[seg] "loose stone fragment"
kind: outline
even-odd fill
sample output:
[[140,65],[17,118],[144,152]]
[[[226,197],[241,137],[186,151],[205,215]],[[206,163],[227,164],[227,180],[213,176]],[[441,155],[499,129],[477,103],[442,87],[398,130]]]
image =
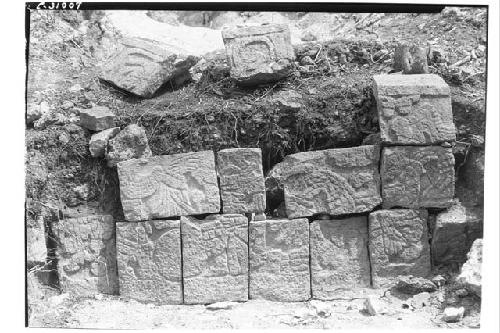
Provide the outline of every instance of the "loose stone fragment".
[[115,228],[115,224],[112,215],[95,215],[77,218],[64,219],[52,224],[52,229],[56,244],[56,254],[58,261],[58,268],[60,284],[62,291],[81,296],[92,296],[97,293],[118,294],[118,283],[116,263]]
[[444,148],[436,146],[423,147],[409,146],[401,146],[397,147],[384,147],[382,155],[381,168],[382,188],[383,206],[387,208],[400,206],[410,208],[431,207],[444,208],[453,204],[455,179],[454,168],[454,158],[451,148]]
[[305,301],[310,298],[309,248],[309,228],[307,219],[297,219],[293,220],[281,220],[251,221],[249,230],[250,272],[250,298],[284,302]]
[[481,282],[482,276],[481,271],[482,261],[483,243],[482,239],[476,239],[472,245],[470,251],[467,255],[467,259],[466,263],[462,266],[460,275],[457,278],[457,282],[465,285],[468,290],[481,298]]
[[95,106],[90,109],[80,109],[80,126],[88,129],[92,131],[102,131],[115,126],[115,115],[107,107],[103,106]]
[[218,213],[220,209],[220,199],[215,166],[214,155],[212,151],[197,152],[158,156],[147,158],[130,160],[118,163],[117,167],[120,184],[121,201],[126,221],[137,221],[178,216],[211,213]]
[[365,299],[363,306],[364,304],[364,311],[370,315],[371,316],[375,316],[381,314],[386,314],[389,312],[385,303],[379,299],[373,296],[370,296]]
[[426,210],[418,210],[396,209],[394,210],[381,210],[373,212],[369,216],[369,247],[373,286],[377,288],[392,286],[399,275],[412,275],[418,277],[426,277],[430,272],[431,267],[430,258],[430,252],[428,240],[427,221],[428,214]]
[[120,89],[145,98],[149,98],[154,96],[161,86],[168,83],[175,88],[179,86],[190,79],[189,69],[197,62],[197,58],[193,56],[183,56],[175,54],[167,50],[167,46],[144,39],[132,38],[127,38],[122,40],[122,47],[104,64],[100,79]]
[[405,145],[410,144],[417,144],[428,145],[455,140],[455,128],[453,119],[449,86],[439,76],[432,74],[424,74],[420,75],[374,75],[374,93],[377,103],[382,142]]
[[421,47],[415,44],[405,43],[401,43],[395,48],[394,59],[394,66],[393,66],[396,71],[403,71],[404,74],[422,74],[429,73],[428,62],[428,55],[429,49],[426,47]]
[[92,135],[89,144],[89,150],[92,157],[104,157],[105,153],[108,143],[108,141],[119,133],[120,129],[119,127],[115,127],[100,132]]
[[423,292],[432,292],[437,289],[435,284],[431,281],[427,279],[420,277],[415,277],[411,276],[399,276],[396,287],[398,291],[402,292],[406,294],[414,295],[419,294]]
[[225,149],[218,152],[218,169],[220,180],[220,187],[224,213],[259,213],[264,211],[266,207],[266,202],[264,180],[262,166],[262,157],[260,148],[237,148],[235,149]]
[[183,300],[182,291],[180,220],[155,220],[135,223],[125,222],[117,222],[116,227],[117,249],[117,261],[121,296],[143,302],[159,304],[181,304]]
[[299,153],[287,156],[283,164],[289,166],[281,177],[284,184],[285,201],[288,218],[304,217],[322,213],[336,215],[358,213],[370,211],[381,202],[379,188],[380,180],[378,171],[379,153],[379,146],[358,146],[360,147],[335,149]]
[[183,268],[184,294],[184,302],[188,304],[205,304],[226,301],[248,301],[248,221],[245,216],[237,214],[225,214],[223,215],[212,215],[203,220],[198,220],[193,217],[181,217]]
[[455,263],[464,263],[468,252],[475,239],[482,238],[483,234],[483,214],[482,209],[464,206],[460,202],[456,202],[454,205],[436,216],[435,223],[433,227],[431,247],[432,251],[433,262],[435,265]]
[[464,307],[457,308],[451,307],[447,307],[444,311],[442,319],[443,321],[451,323],[458,322],[462,319],[465,311]]
[[287,25],[279,24],[275,25],[250,26],[224,30],[222,32],[223,41],[226,47],[226,53],[231,69],[231,75],[240,85],[254,85],[278,80],[288,75],[292,67],[295,56],[291,43],[290,31]]
[[366,216],[336,220],[327,220],[315,221],[310,224],[311,277],[313,298],[326,300],[336,298],[342,295],[351,296],[351,290],[355,288],[370,287],[370,267],[368,255],[368,223]]
[[105,153],[108,167],[114,167],[120,162],[138,158],[146,158],[152,156],[152,153],[149,146],[145,130],[137,125],[130,124],[113,138],[108,141],[107,149]]

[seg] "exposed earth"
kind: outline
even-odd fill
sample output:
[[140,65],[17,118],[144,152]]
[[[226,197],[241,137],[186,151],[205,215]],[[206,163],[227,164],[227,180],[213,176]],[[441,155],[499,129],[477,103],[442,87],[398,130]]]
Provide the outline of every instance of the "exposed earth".
[[[91,157],[88,148],[90,132],[78,126],[79,109],[100,105],[109,107],[117,116],[117,127],[135,123],[145,128],[153,155],[235,147],[258,147],[262,149],[265,174],[288,154],[303,151],[356,146],[378,131],[377,111],[372,93],[372,75],[392,71],[392,58],[397,41],[408,40],[437,48],[445,61],[430,64],[430,71],[443,77],[451,87],[454,122],[457,129],[457,143],[454,149],[457,177],[457,194],[464,203],[480,207],[482,203],[461,178],[461,168],[468,162],[469,150],[484,151],[486,72],[486,10],[481,8],[447,9],[440,14],[400,14],[242,13],[104,12],[31,11],[27,97],[28,108],[42,105],[49,110],[45,119],[26,129],[26,173],[27,227],[36,229],[45,205],[58,207],[66,218],[98,212],[112,214],[116,220],[122,219],[116,170],[108,168],[104,160]],[[479,327],[480,299],[462,292],[452,281],[460,267],[437,267],[435,273],[445,275],[450,283],[430,294],[425,306],[408,305],[408,296],[382,290],[364,290],[387,302],[388,313],[371,316],[364,312],[363,298],[324,302],[330,314],[318,313],[315,301],[300,303],[276,303],[252,300],[225,310],[209,310],[202,306],[158,306],[139,303],[105,295],[94,300],[59,293],[52,278],[37,278],[53,266],[29,264],[29,325],[35,327],[122,328],[275,328],[296,327],[321,328],[394,328]],[[116,48],[117,37],[131,35],[161,37],[174,48],[197,53],[207,62],[198,70],[198,78],[176,90],[167,88],[153,99],[140,99],[116,90],[97,80],[100,69]],[[239,88],[231,81],[222,42],[218,36],[223,25],[253,23],[289,23],[297,60],[294,73],[278,83],[251,88]],[[447,323],[441,320],[443,309],[449,305],[466,307],[465,318],[457,323]],[[294,95],[301,107],[298,112],[288,104]],[[273,214],[276,204],[268,201],[268,214]],[[176,34],[157,34],[158,28],[163,31],[176,30]]]

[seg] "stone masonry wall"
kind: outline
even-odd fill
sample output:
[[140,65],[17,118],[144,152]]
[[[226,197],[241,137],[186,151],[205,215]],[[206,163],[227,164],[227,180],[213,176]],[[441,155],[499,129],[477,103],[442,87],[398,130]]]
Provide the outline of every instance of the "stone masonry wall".
[[[455,224],[452,213],[443,212],[429,229],[429,208],[445,210],[454,204],[454,159],[450,146],[456,135],[451,115],[449,89],[440,78],[432,74],[408,75],[376,75],[374,83],[382,136],[382,144],[299,153],[286,156],[279,180],[284,191],[284,216],[274,218],[265,215],[266,192],[260,148],[240,148],[226,149],[216,153],[209,151],[160,156],[143,155],[116,163],[125,220],[115,223],[107,217],[91,217],[81,220],[65,220],[56,227],[59,243],[59,264],[63,289],[72,292],[83,287],[89,292],[119,293],[122,297],[159,304],[204,304],[222,301],[245,301],[249,299],[263,299],[275,301],[303,301],[313,298],[326,300],[353,294],[360,288],[391,286],[399,275],[428,276],[431,271],[431,256],[436,263],[463,257],[463,249],[458,246],[457,255],[444,242],[443,230],[467,227],[470,231],[469,244],[477,233],[474,219]],[[235,38],[234,44],[243,37],[226,33],[226,38]],[[429,236],[433,232],[436,236],[432,244],[432,256]],[[234,51],[248,46],[235,44]]]

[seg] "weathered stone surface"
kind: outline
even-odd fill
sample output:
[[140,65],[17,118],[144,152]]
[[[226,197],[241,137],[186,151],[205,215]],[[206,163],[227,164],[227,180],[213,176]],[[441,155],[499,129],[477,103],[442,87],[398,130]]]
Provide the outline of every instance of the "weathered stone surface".
[[122,47],[104,64],[100,79],[105,81],[118,88],[139,96],[146,98],[153,97],[161,86],[168,83],[175,88],[190,79],[189,69],[197,62],[197,58],[193,56],[181,56],[169,51],[165,45],[144,39],[132,38],[126,38],[122,40]]
[[404,74],[422,74],[429,73],[428,62],[428,57],[429,47],[422,47],[418,45],[409,43],[401,43],[395,48],[394,59],[394,64],[393,66],[396,71],[403,71]]
[[27,248],[26,259],[29,264],[44,264],[47,257],[47,253],[45,233],[43,222],[39,226],[35,227],[26,227],[26,242]]
[[462,267],[460,275],[457,278],[457,282],[465,285],[468,290],[481,298],[481,283],[482,275],[481,271],[482,267],[482,261],[483,243],[482,239],[477,239],[473,243],[467,256],[467,260]]
[[184,294],[184,302],[188,304],[203,304],[226,301],[248,301],[248,220],[245,216],[237,214],[210,215],[204,220],[198,220],[193,217],[181,217],[183,268]]
[[453,119],[449,86],[439,76],[432,74],[417,74],[415,75],[374,75],[374,93],[377,103],[382,141],[393,144],[423,144],[428,145],[442,142],[455,140],[455,128]]
[[250,26],[238,28],[223,30],[222,35],[226,50],[227,58],[231,68],[231,75],[238,82],[243,85],[252,85],[274,81],[278,80],[288,75],[292,67],[295,56],[291,43],[290,32],[288,26],[280,24],[276,25]]
[[155,220],[134,223],[128,222],[118,222],[116,226],[117,260],[121,296],[144,302],[159,304],[181,304],[183,300],[182,289],[181,248],[180,220]]
[[108,167],[114,167],[120,162],[132,159],[146,158],[152,156],[152,153],[149,146],[146,134],[144,129],[135,124],[129,125],[115,136],[108,141],[108,145],[105,154]]
[[100,132],[92,135],[89,144],[89,150],[92,157],[104,157],[105,153],[109,140],[115,136],[120,132],[120,127],[115,127]]
[[262,299],[287,302],[296,301],[304,301],[310,298],[309,246],[309,227],[307,219],[285,220],[251,221],[249,230],[250,272],[250,299]]
[[431,244],[433,261],[434,265],[457,263],[465,263],[467,254],[474,240],[483,236],[483,209],[463,206],[460,202],[457,202],[445,211],[437,215],[432,227],[432,240]]
[[258,148],[236,148],[222,150],[217,153],[218,163],[218,169],[220,180],[220,187],[224,213],[259,213],[264,211],[266,207],[266,202],[261,150]]
[[220,209],[220,199],[215,166],[214,155],[212,151],[197,152],[158,156],[142,159],[134,159],[118,163],[117,167],[120,184],[121,201],[126,221],[137,221],[178,216],[211,213],[218,213]]
[[392,286],[399,275],[413,275],[419,277],[426,277],[430,272],[431,267],[427,225],[427,219],[428,215],[426,210],[394,209],[396,210],[381,210],[373,212],[369,216],[369,248],[372,273],[372,282],[374,287],[379,287]]
[[461,321],[463,317],[465,312],[465,308],[463,307],[458,308],[452,307],[447,307],[444,311],[442,318],[443,321],[451,323],[457,322]]
[[315,214],[324,213],[335,215],[366,212],[371,210],[381,202],[379,187],[380,181],[378,170],[379,152],[379,146],[360,146],[352,148],[331,149],[318,151],[299,153],[287,156],[284,163],[290,167],[285,170],[285,174],[282,178],[284,185],[285,201],[288,218],[311,216]]
[[451,148],[445,148],[437,146],[422,147],[410,146],[385,147],[382,154],[381,169],[382,188],[383,206],[387,208],[396,207],[418,208],[423,207],[449,207],[453,202],[455,180],[454,167],[454,158]]
[[118,283],[116,263],[115,228],[115,224],[112,215],[96,215],[77,218],[64,219],[52,224],[52,229],[57,246],[56,253],[58,260],[58,268],[60,284],[62,291],[83,296],[92,296],[98,293],[113,294],[118,294]]
[[102,131],[115,126],[115,115],[107,107],[103,106],[95,106],[90,109],[80,109],[80,126],[88,129],[92,131]]
[[345,294],[347,295],[355,288],[370,287],[370,265],[368,255],[368,223],[366,215],[339,220],[325,220],[315,221],[310,224],[310,242],[312,298],[326,300],[335,298]]
[[426,279],[422,277],[414,277],[410,275],[408,276],[399,276],[398,278],[396,287],[398,291],[408,294],[413,295],[419,294],[423,292],[432,292],[437,289],[435,284],[430,280]]

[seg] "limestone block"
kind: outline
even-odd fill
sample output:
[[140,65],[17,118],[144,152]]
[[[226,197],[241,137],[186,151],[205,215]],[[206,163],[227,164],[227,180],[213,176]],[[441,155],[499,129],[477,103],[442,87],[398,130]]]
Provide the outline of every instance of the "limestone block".
[[431,244],[433,261],[434,265],[457,263],[461,264],[465,262],[469,250],[475,240],[483,237],[483,213],[481,208],[469,207],[462,205],[459,201],[445,211],[440,213],[436,217],[435,222],[432,228],[432,240]]
[[177,216],[210,213],[218,213],[220,209],[220,200],[215,167],[214,155],[212,151],[197,152],[158,156],[142,159],[134,159],[118,163],[117,167],[120,184],[121,201],[126,221],[136,221],[158,219]]
[[120,89],[145,98],[149,98],[153,97],[160,87],[165,84],[170,83],[172,87],[177,87],[190,78],[189,69],[197,62],[197,58],[193,56],[181,55],[177,54],[176,50],[169,50],[167,45],[153,42],[149,40],[136,38],[124,38],[118,51],[104,64],[100,79]]
[[332,299],[343,295],[347,296],[352,295],[352,290],[357,288],[370,287],[370,265],[368,255],[368,221],[366,215],[339,220],[318,220],[310,223],[311,276],[312,298],[325,300]]
[[251,299],[264,299],[274,301],[290,302],[297,301],[307,301],[310,297],[309,247],[309,224],[307,219],[286,220],[251,221],[249,230],[250,272],[250,287],[249,291]]
[[181,304],[183,300],[182,287],[180,220],[155,220],[134,223],[126,222],[118,222],[116,226],[117,260],[121,296],[143,302],[159,304]]
[[120,127],[115,127],[100,132],[92,135],[89,144],[89,150],[92,157],[104,157],[105,153],[109,140],[115,136],[120,132]]
[[393,209],[395,210],[381,210],[373,212],[369,216],[369,247],[373,286],[377,288],[382,287],[391,286],[396,282],[398,275],[411,275],[419,277],[426,277],[430,272],[431,267],[427,223],[428,214],[426,210]]
[[381,202],[379,187],[380,179],[378,170],[379,158],[379,147],[366,145],[352,148],[330,149],[326,150],[300,153],[290,155],[285,158],[284,164],[289,166],[281,176],[284,184],[285,201],[288,218],[303,217],[321,213],[336,215],[358,213],[370,211]]
[[231,75],[238,82],[243,85],[254,85],[278,80],[288,75],[292,67],[295,56],[291,43],[290,31],[287,25],[281,24],[274,25],[250,26],[223,30],[222,35],[226,50],[227,57],[230,67]]
[[145,130],[141,127],[135,124],[130,124],[120,132],[113,137],[109,139],[107,148],[105,152],[108,167],[115,167],[117,163],[131,159],[142,158],[146,158],[153,155],[149,146]]
[[481,293],[482,285],[482,267],[483,245],[483,238],[474,241],[467,256],[467,260],[464,264],[461,269],[460,275],[456,277],[457,282],[464,285],[470,292],[476,294],[479,298],[483,294]]
[[398,146],[396,147],[385,147],[382,154],[381,167],[382,190],[383,204],[384,208],[399,207],[413,208],[430,207],[446,208],[450,206],[453,202],[455,182],[454,165],[454,158],[451,148],[445,148],[438,146],[419,147],[415,146]]
[[237,148],[235,149],[226,149],[222,150],[217,153],[218,161],[218,169],[220,180],[220,187],[224,213],[259,213],[264,212],[266,205],[266,201],[261,152],[260,148]]
[[118,294],[118,283],[116,263],[115,224],[112,215],[94,215],[84,217],[65,219],[52,223],[52,229],[56,246],[56,256],[58,260],[58,269],[60,284],[62,291],[82,296],[92,296],[98,293],[113,294]]
[[209,215],[205,220],[199,220],[193,217],[181,217],[183,266],[184,300],[185,304],[203,304],[226,301],[248,301],[248,220],[245,216],[237,214]]
[[395,50],[394,57],[394,61],[393,66],[396,71],[403,71],[404,74],[422,74],[429,73],[428,62],[428,56],[429,48],[420,46],[416,44],[414,44],[403,42],[398,45]]
[[80,125],[92,131],[102,131],[115,126],[115,115],[107,107],[103,106],[95,106],[90,109],[80,109]]
[[377,103],[381,136],[383,142],[394,144],[423,144],[428,145],[446,141],[454,141],[456,136],[453,118],[449,86],[438,76],[434,74],[416,74],[412,75],[374,75],[374,93]]

